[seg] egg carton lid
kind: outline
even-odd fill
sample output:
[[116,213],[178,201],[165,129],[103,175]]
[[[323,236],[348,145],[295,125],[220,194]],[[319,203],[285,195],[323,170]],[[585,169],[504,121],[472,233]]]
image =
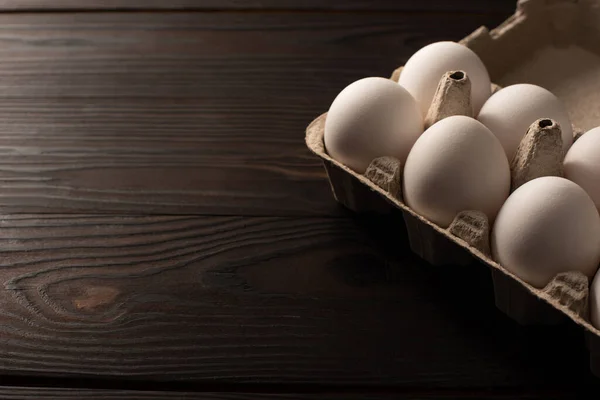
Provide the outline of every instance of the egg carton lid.
[[493,81],[501,86],[506,86],[518,83],[530,83],[544,87],[552,92],[562,100],[566,107],[576,132],[586,131],[600,124],[600,0],[520,0],[517,5],[517,12],[498,27],[490,31],[485,27],[481,27],[460,42],[477,53],[485,64]]

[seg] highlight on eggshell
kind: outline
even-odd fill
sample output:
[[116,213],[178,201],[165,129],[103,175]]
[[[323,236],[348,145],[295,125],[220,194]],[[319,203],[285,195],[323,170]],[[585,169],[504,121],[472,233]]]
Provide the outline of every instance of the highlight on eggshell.
[[570,148],[573,138],[572,126],[566,109],[560,100],[549,91],[539,86],[528,84],[516,84],[504,88],[493,94],[483,106],[477,118],[481,122],[492,131],[500,141],[506,152],[508,159],[512,161],[520,142],[527,132],[530,125],[537,120],[543,118],[552,119],[559,123],[561,129],[564,154]]
[[541,177],[530,181],[521,186],[512,193],[500,210],[492,230],[491,243],[493,258],[506,269],[535,287],[542,288],[561,272],[578,271],[591,278],[596,273],[600,260],[600,216],[592,200],[580,186],[566,179],[558,177]]
[[564,160],[564,174],[566,178],[578,184],[585,190],[595,203],[597,209],[600,210],[600,127],[597,127],[585,133],[575,142],[567,153]]
[[449,71],[461,70],[466,72],[471,81],[472,102],[474,115],[477,115],[482,106],[491,94],[491,83],[488,71],[478,55],[466,46],[453,42],[445,41],[430,44],[417,51],[406,63],[400,75],[398,83],[409,91],[420,105],[422,116],[426,116],[442,76]]
[[414,99],[409,92],[391,80],[377,77],[369,77],[354,82],[341,91],[332,103],[326,118],[324,134],[325,148],[331,157],[359,173],[364,173],[373,159],[383,156],[394,156],[404,163],[411,148],[423,130],[423,118]]
[[482,124],[475,119],[464,116],[450,116],[434,124],[422,134],[414,145],[406,161],[403,177],[403,193],[406,204],[418,213],[441,227],[448,227],[459,212],[467,210],[477,210],[485,213],[491,223],[509,194],[510,188],[510,173],[509,164],[501,145],[495,136]]

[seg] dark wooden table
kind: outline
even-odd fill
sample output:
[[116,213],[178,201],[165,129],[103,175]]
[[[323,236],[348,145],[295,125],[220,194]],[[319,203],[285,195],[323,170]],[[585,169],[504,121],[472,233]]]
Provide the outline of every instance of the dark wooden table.
[[0,0],[0,273],[0,398],[27,399],[179,399],[341,399],[452,398],[537,399],[572,397],[586,389],[597,389],[597,380],[590,376],[580,332],[569,324],[550,329],[518,326],[495,309],[488,272],[483,268],[436,269],[415,258],[404,245],[402,228],[389,237],[381,232],[395,226],[393,219],[357,217],[335,205],[319,160],[310,155],[303,142],[305,125],[327,108],[339,89],[363,76],[386,76],[420,47],[435,40],[458,40],[481,25],[496,26],[514,11],[514,0],[379,0],[375,1],[313,0]]

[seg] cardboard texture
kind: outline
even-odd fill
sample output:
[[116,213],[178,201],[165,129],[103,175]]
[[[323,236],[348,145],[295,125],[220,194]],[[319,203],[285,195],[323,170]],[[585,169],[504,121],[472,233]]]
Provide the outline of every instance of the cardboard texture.
[[[476,210],[466,210],[460,213],[448,229],[441,228],[417,214],[403,203],[401,191],[402,164],[389,156],[375,159],[364,175],[359,175],[327,155],[323,142],[325,113],[310,124],[306,132],[306,145],[323,160],[336,200],[355,212],[387,213],[396,208],[401,210],[407,228],[411,250],[433,265],[466,265],[478,261],[491,268],[497,307],[520,324],[555,324],[570,319],[585,329],[592,372],[600,377],[600,332],[588,320],[589,282],[587,277],[577,272],[560,273],[544,288],[533,287],[502,267],[489,256],[489,223],[484,214]],[[479,54],[491,74],[493,93],[503,86],[518,83],[533,83],[552,91],[564,102],[572,121],[576,140],[584,131],[600,125],[600,0],[519,0],[515,14],[493,30],[481,27],[460,42]],[[512,184],[515,188],[536,177],[552,175],[562,176],[562,144],[560,127],[555,121],[544,119],[534,122],[525,136],[511,165]],[[440,81],[432,106],[427,115],[427,125],[451,115],[472,115],[470,100],[470,81],[463,71],[449,71]],[[393,72],[391,79],[397,81],[402,71],[402,66]]]
[[564,157],[562,136],[561,129],[558,123],[550,119],[539,119],[532,124],[518,146],[515,158],[511,162],[511,191],[513,191],[530,180],[540,177],[547,176],[554,176],[563,177],[563,161]]
[[464,71],[448,71],[441,79],[438,86],[425,120],[425,129],[437,122],[449,116],[460,115],[473,117],[473,108],[471,102],[471,83],[469,78]]

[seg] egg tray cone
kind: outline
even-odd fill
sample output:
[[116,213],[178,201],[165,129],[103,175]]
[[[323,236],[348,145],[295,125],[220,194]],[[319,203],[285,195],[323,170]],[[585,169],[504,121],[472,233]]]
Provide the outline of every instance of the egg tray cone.
[[[571,319],[585,330],[592,372],[600,378],[600,331],[589,323],[589,282],[587,277],[577,271],[558,274],[545,288],[532,287],[490,258],[489,224],[484,214],[476,210],[463,210],[447,229],[442,229],[403,204],[401,189],[402,166],[399,160],[389,157],[375,158],[363,176],[333,159],[326,152],[323,140],[326,112],[314,120],[306,129],[306,143],[310,150],[322,159],[336,200],[351,210],[361,213],[387,213],[399,208],[403,217],[412,251],[435,266],[466,265],[476,262],[483,263],[491,269],[497,307],[520,324],[557,324]],[[565,103],[573,122],[574,141],[583,133],[577,126],[589,129],[600,124],[600,84],[593,85],[593,81],[600,81],[600,1],[594,0],[520,0],[514,15],[491,32],[483,26],[460,42],[477,53],[486,65],[493,81],[501,84],[492,84],[493,93],[508,84],[529,82],[543,86],[557,94]],[[526,133],[511,164],[511,190],[539,176],[562,176],[563,153],[560,126],[552,119],[534,121]],[[426,118],[426,127],[450,115],[472,115],[469,78],[461,71],[450,71],[441,78],[434,100]],[[390,79],[397,81],[402,71],[402,66],[394,71]],[[562,76],[567,72],[572,72],[567,83]],[[573,63],[584,66],[573,72]]]

